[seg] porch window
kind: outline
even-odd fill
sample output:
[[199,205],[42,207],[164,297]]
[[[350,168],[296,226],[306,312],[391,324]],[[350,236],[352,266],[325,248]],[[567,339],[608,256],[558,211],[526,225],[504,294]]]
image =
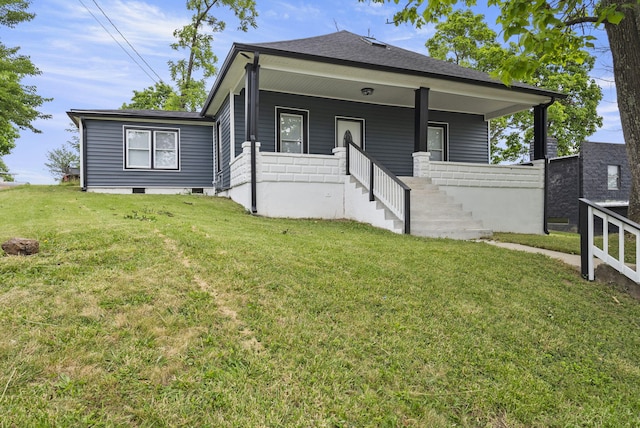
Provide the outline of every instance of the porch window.
[[178,130],[156,129],[141,129],[125,128],[125,169],[179,170],[179,134]]
[[277,151],[285,153],[308,153],[308,111],[301,110],[277,108],[276,113],[278,122],[277,145]]
[[430,159],[434,161],[444,161],[448,160],[447,124],[432,124],[430,123],[428,127],[427,144],[427,151],[430,152]]

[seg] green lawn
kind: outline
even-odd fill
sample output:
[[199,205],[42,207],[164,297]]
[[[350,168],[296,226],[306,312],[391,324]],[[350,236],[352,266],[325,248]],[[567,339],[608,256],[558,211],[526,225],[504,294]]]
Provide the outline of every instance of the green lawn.
[[[537,235],[508,233],[495,233],[492,239],[503,242],[509,242],[571,254],[580,254],[580,235],[576,233],[552,231],[547,235],[541,234]],[[636,264],[635,235],[627,234],[624,250],[625,254],[625,262],[631,264]],[[608,236],[608,253],[612,256],[617,258],[619,253],[619,233],[610,233]],[[603,237],[596,235],[594,238],[594,243],[598,248],[603,249]]]
[[249,215],[229,200],[194,196],[104,195],[83,193],[73,186],[27,186],[0,191],[0,242],[15,236],[40,239],[41,253],[30,257],[0,257],[0,427],[49,426],[393,427],[493,427],[638,426],[640,418],[640,305],[629,297],[603,285],[583,281],[576,270],[544,256],[506,250],[482,243],[424,239],[393,234],[353,222],[268,219]]

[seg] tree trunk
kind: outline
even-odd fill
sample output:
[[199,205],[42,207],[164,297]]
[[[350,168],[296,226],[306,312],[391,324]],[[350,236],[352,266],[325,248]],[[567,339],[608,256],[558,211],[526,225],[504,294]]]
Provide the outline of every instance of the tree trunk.
[[604,22],[613,59],[613,67],[616,86],[618,105],[631,175],[631,192],[629,196],[629,205],[628,218],[640,224],[640,74],[637,70],[640,70],[640,7],[637,3],[620,0],[610,0],[604,2],[604,6],[615,3],[620,5],[627,4],[629,8],[624,10],[625,18],[617,25]]

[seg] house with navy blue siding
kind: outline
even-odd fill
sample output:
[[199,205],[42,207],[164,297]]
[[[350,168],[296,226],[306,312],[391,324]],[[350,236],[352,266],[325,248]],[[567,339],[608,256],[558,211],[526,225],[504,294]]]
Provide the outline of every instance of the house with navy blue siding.
[[[345,31],[322,36],[281,42],[233,45],[200,113],[114,110],[72,110],[68,113],[81,130],[81,186],[85,191],[135,193],[171,193],[194,192],[229,197],[254,214],[276,217],[355,219],[400,233],[467,239],[491,235],[492,231],[539,233],[544,231],[546,108],[563,94],[515,82],[507,86],[486,74]],[[533,161],[526,165],[489,165],[489,120],[524,110],[532,111],[534,126]]]

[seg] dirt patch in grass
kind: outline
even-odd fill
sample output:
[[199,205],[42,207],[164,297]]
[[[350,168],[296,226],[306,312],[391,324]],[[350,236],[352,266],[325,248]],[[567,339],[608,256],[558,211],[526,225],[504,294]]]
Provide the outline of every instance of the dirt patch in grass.
[[627,293],[636,300],[640,300],[640,284],[638,284],[619,272],[614,268],[603,263],[596,267],[594,274],[596,281],[609,285],[620,291]]

